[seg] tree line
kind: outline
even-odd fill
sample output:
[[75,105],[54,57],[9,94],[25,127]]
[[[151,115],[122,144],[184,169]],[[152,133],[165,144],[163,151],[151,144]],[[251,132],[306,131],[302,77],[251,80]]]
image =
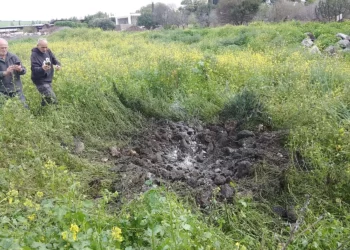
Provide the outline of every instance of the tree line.
[[[135,11],[140,14],[137,21],[137,25],[145,27],[147,29],[153,29],[158,27],[171,28],[185,27],[189,25],[197,27],[207,27],[228,24],[239,25],[246,24],[252,21],[258,21],[277,22],[289,20],[310,21],[322,21],[326,22],[335,21],[350,17],[350,0],[183,0],[179,9],[174,5],[167,5],[161,2],[151,3]],[[79,20],[75,17],[58,21],[52,20],[56,26],[85,27],[100,28],[104,30],[114,30],[116,27],[116,21],[115,17],[110,17],[107,13],[97,12],[97,14],[85,16],[83,20]]]
[[138,25],[150,29],[160,26],[164,27],[183,26],[191,25],[204,27],[228,24],[239,25],[255,21],[284,21],[289,20],[312,21],[338,21],[340,15],[344,18],[349,17],[350,13],[350,0],[183,0],[179,9],[172,5],[167,5],[161,2],[153,3],[143,7],[138,11],[141,15],[138,19]]

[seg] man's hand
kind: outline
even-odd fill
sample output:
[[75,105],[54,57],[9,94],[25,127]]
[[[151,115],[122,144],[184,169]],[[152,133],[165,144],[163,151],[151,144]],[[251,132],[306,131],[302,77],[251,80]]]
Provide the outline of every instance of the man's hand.
[[12,65],[12,68],[14,71],[21,72],[23,68],[22,67],[21,65]]
[[3,75],[6,76],[7,76],[11,75],[14,69],[14,66],[12,65],[8,67],[6,71],[4,71]]
[[51,69],[51,66],[49,65],[45,65],[45,63],[42,67],[44,71],[47,71]]

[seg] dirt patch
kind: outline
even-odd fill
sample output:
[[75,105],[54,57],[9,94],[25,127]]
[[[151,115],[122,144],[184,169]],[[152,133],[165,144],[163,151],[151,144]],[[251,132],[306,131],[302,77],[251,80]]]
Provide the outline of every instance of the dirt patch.
[[126,31],[134,32],[137,31],[143,31],[145,30],[137,26],[134,25],[126,29]]
[[[180,192],[190,192],[194,194],[199,205],[205,207],[209,204],[215,190],[218,192],[217,197],[222,200],[232,200],[237,190],[235,183],[245,180],[257,178],[257,172],[264,166],[274,169],[278,180],[290,162],[287,150],[283,148],[283,141],[287,134],[287,131],[251,131],[247,130],[237,131],[235,122],[203,126],[199,124],[193,125],[181,122],[161,121],[154,123],[147,131],[133,139],[133,145],[125,148],[110,147],[110,157],[115,157],[115,166],[110,170],[117,173],[119,177],[115,182],[114,188],[124,197],[133,197],[133,195],[145,191],[152,186],[161,184],[170,185]],[[250,185],[249,189],[254,192],[259,192],[259,185]],[[276,189],[281,185],[277,180]]]

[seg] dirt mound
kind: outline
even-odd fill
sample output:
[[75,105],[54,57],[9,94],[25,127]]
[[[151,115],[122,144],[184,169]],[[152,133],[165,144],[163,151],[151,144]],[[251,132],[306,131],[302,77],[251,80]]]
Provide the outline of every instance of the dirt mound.
[[[277,170],[278,176],[288,166],[289,160],[288,152],[281,146],[287,133],[283,131],[271,132],[236,131],[236,127],[234,122],[218,125],[191,125],[181,122],[161,121],[155,123],[143,134],[133,139],[134,145],[127,148],[110,148],[110,154],[117,159],[115,165],[111,170],[117,172],[120,177],[115,183],[115,189],[124,197],[131,197],[136,193],[143,192],[153,185],[165,184],[177,187],[178,191],[189,191],[194,194],[198,203],[203,207],[208,205],[213,194],[217,190],[219,199],[231,201],[236,193],[235,184],[241,180],[248,179],[254,177],[258,168],[262,166],[268,166]],[[251,191],[259,191],[259,186],[250,186]],[[275,185],[279,189],[280,182],[274,180]]]
[[145,30],[139,27],[134,25],[135,26],[132,26],[126,29],[126,31],[143,31]]

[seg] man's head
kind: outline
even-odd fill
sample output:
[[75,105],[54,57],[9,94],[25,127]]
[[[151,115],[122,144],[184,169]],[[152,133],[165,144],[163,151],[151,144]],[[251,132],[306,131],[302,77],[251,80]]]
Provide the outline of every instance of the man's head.
[[45,38],[41,38],[38,40],[37,47],[42,53],[43,53],[47,52],[48,48],[48,42]]
[[5,39],[1,38],[0,39],[0,57],[2,57],[6,56],[6,55],[8,51],[8,43]]

